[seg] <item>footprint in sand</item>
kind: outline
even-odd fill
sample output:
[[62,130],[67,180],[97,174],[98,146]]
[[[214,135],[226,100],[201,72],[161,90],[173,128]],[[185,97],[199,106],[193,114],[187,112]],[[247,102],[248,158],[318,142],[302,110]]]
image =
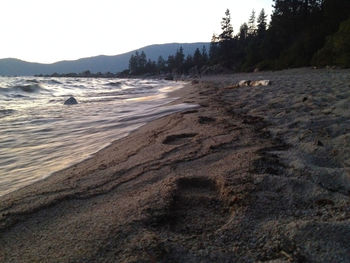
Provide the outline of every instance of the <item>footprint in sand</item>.
[[215,122],[215,118],[204,116],[199,116],[198,121],[200,124],[208,124],[214,122]]
[[179,145],[183,144],[187,142],[193,137],[197,135],[197,133],[183,133],[181,134],[169,135],[164,139],[163,144],[172,145]]
[[200,234],[206,232],[213,232],[219,229],[227,220],[229,215],[227,210],[219,195],[216,183],[208,178],[199,177],[197,178],[183,178],[178,180],[174,198],[170,206],[167,225],[168,225],[170,231],[183,234]]

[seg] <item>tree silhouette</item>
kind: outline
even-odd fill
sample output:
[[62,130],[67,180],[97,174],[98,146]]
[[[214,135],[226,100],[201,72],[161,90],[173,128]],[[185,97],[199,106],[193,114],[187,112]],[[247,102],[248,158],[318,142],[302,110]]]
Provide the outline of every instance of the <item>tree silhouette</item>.
[[165,72],[166,70],[166,62],[162,56],[159,56],[157,62],[157,69],[159,73]]
[[243,41],[245,41],[247,39],[248,35],[248,27],[247,23],[243,23],[240,27],[239,34],[239,36],[238,34],[240,40]]
[[177,51],[175,55],[175,59],[174,57],[175,63],[175,69],[177,73],[183,73],[184,57],[185,57],[184,55],[182,45]]
[[249,19],[248,22],[248,34],[252,36],[255,35],[256,31],[256,19],[255,10],[253,9]]
[[258,17],[257,22],[257,34],[259,38],[262,38],[264,35],[267,29],[267,25],[266,20],[267,17],[265,13],[264,9],[262,9]]
[[209,53],[209,63],[213,65],[217,64],[219,59],[219,45],[218,40],[219,42],[219,37],[215,34],[213,34],[211,39]]
[[225,17],[222,18],[221,25],[222,32],[219,36],[219,41],[223,42],[232,40],[233,34],[233,28],[231,24],[231,17],[229,9],[228,8],[225,12]]
[[231,24],[231,17],[229,9],[227,9],[225,13],[225,15],[222,19],[221,24],[222,33],[219,36],[219,43],[218,56],[221,63],[224,67],[230,68],[233,63],[233,58],[231,50],[233,47],[233,28]]

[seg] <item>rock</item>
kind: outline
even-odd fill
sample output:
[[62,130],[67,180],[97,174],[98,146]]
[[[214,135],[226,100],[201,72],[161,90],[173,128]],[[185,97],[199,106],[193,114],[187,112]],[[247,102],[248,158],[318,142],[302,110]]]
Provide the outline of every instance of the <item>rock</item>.
[[252,87],[263,86],[267,86],[271,84],[271,81],[269,80],[257,80],[253,81],[249,80],[241,80],[241,82],[240,80],[236,86],[241,87],[246,87],[250,86]]
[[254,87],[259,86],[267,86],[271,84],[271,81],[269,80],[255,80],[257,81],[252,81],[250,82],[250,86]]
[[64,104],[65,105],[73,105],[78,104],[77,100],[73,97],[71,97],[65,101]]
[[241,87],[245,87],[249,86],[251,81],[247,80],[241,80],[240,82],[239,80],[238,86]]

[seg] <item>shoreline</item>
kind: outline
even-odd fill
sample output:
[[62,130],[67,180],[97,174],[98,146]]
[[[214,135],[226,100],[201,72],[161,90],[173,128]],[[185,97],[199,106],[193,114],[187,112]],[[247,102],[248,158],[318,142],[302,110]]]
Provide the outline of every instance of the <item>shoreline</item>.
[[[219,76],[204,78],[197,84],[189,84],[180,90],[181,96],[176,102],[199,104],[198,108],[172,114],[150,122],[96,153],[94,157],[59,172],[35,184],[0,198],[0,245],[3,249],[0,253],[0,259],[5,262],[15,261],[66,262],[152,262],[167,261],[192,262],[273,261],[284,262],[302,260],[324,262],[348,262],[350,226],[348,158],[350,127],[346,105],[350,97],[347,87],[350,83],[349,70],[334,71],[298,69],[279,72],[265,72]],[[272,86],[232,88],[241,79],[272,79]],[[342,126],[335,125],[342,120]]]
[[[51,171],[45,175],[33,179],[32,177],[25,178],[23,179],[28,179],[29,183],[15,188],[13,187],[8,191],[0,191],[0,197],[28,186],[39,181],[44,180],[49,177],[63,170],[69,169],[70,167],[93,157],[98,151],[102,150],[121,138],[125,137],[133,131],[153,120],[144,119],[143,123],[140,123],[138,128],[134,128],[125,134],[126,133],[116,133],[109,143],[106,139],[103,143],[102,148],[100,147],[88,155],[85,155],[84,159],[78,158],[73,162],[69,163],[65,165],[55,165],[60,168],[58,168]],[[174,91],[165,91],[163,87],[159,93],[160,99],[162,100],[165,98],[167,101],[172,100],[169,102],[162,102],[162,104],[158,106],[160,109],[163,108],[167,111],[172,111],[176,112],[181,111],[182,104],[176,108],[170,109],[168,106],[172,105],[176,107],[176,103],[172,103],[177,99],[170,94],[178,89],[182,88],[186,85],[185,81],[180,83],[177,83],[172,86],[168,86]],[[159,118],[158,114],[161,116],[163,115],[170,114],[165,112],[166,113],[157,113],[153,118]],[[186,109],[186,106],[183,106],[184,110]],[[6,184],[3,187],[5,190]]]
[[[64,168],[57,171],[53,172],[49,175],[30,184],[19,188],[0,196],[0,199],[5,197],[8,195],[18,191],[25,191],[24,189],[31,186],[46,180],[53,176],[58,176],[68,170],[70,170],[79,165],[82,163],[88,162],[89,160],[94,159],[97,154],[103,155],[104,154],[99,152],[103,152],[110,147],[117,143],[121,140],[131,135],[135,132],[136,132],[144,126],[150,123],[158,119],[156,119],[145,123],[139,127],[131,131],[126,135],[122,137],[112,141],[101,149],[96,152],[92,153],[90,156],[83,160],[68,166]],[[183,91],[186,87],[190,85],[190,81],[181,81],[184,82],[182,87],[170,92],[167,95],[168,98],[173,98],[173,101],[169,102],[162,106],[178,105],[183,103],[183,98],[181,98]],[[159,118],[165,118],[170,115],[173,114],[178,113],[176,112],[164,116]],[[179,112],[183,111],[187,111],[187,109],[184,109]],[[192,107],[197,107],[197,104]]]

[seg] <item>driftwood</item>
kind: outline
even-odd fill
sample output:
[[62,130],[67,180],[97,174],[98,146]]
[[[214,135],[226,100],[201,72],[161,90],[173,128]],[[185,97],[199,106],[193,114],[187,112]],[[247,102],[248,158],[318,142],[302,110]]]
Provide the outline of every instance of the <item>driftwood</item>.
[[271,81],[269,80],[253,80],[255,81],[247,80],[241,80],[236,84],[232,86],[227,87],[230,88],[246,87],[250,87],[265,86],[271,85]]

